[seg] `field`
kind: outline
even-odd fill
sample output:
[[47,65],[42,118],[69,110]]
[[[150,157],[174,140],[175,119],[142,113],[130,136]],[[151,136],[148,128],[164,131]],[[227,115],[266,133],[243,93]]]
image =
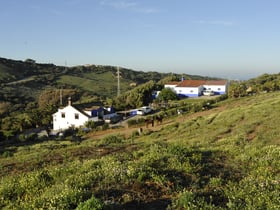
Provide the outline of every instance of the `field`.
[[230,99],[216,103],[212,109],[195,113],[187,112],[177,116],[165,118],[162,124],[147,128],[142,125],[143,131],[140,135],[137,127],[114,129],[106,131],[97,131],[84,135],[81,142],[76,142],[69,138],[62,141],[56,140],[29,143],[28,145],[2,144],[0,154],[0,208],[5,209],[155,209],[280,209],[280,202],[279,198],[280,190],[280,117],[280,92],[276,92],[235,99]]

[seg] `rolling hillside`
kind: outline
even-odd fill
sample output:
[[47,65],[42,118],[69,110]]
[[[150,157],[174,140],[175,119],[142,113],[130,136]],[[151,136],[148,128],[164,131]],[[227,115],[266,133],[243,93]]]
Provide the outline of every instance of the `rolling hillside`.
[[147,128],[143,127],[143,133],[139,135],[136,128],[125,128],[105,131],[99,131],[83,136],[83,140],[79,143],[70,140],[41,142],[24,145],[7,145],[1,152],[0,164],[1,168],[0,197],[0,207],[4,208],[27,209],[45,208],[70,209],[207,209],[280,209],[280,203],[279,197],[280,191],[280,138],[279,119],[278,115],[280,111],[280,92],[274,92],[217,102],[212,109],[204,111],[165,118],[162,124]]
[[[117,68],[112,66],[91,65],[83,66],[66,67],[62,66],[57,66],[53,64],[39,64],[30,59],[23,61],[18,61],[4,58],[0,58],[0,77],[1,87],[14,89],[12,88],[16,85],[18,90],[20,87],[27,88],[30,93],[52,88],[74,88],[96,95],[104,97],[112,97],[116,96],[117,88],[117,79],[116,74]],[[129,84],[134,83],[138,85],[145,83],[151,80],[157,82],[171,74],[164,73],[135,71],[128,69],[120,68],[121,76],[121,90],[124,92],[132,88]],[[189,78],[204,78],[206,77],[188,75]],[[29,95],[34,96],[34,93]]]
[[[118,83],[116,75],[117,67],[109,66],[94,65],[67,67],[63,66],[57,66],[53,64],[40,64],[31,59],[27,59],[26,61],[20,61],[3,58],[0,58],[0,113],[5,112],[13,112],[17,111],[21,112],[31,103],[41,103],[39,98],[59,98],[59,90],[63,90],[64,98],[68,99],[67,93],[75,93],[72,100],[79,101],[79,103],[88,102],[94,100],[105,100],[107,97],[111,99],[117,96]],[[120,72],[121,76],[120,81],[120,90],[122,94],[134,88],[151,80],[157,82],[171,75],[166,73],[150,72],[134,71],[130,69],[120,68]],[[4,103],[8,103],[10,107],[8,111],[1,108]],[[184,75],[188,78],[207,78],[205,77],[191,75]],[[173,76],[180,78],[181,75],[172,74]]]

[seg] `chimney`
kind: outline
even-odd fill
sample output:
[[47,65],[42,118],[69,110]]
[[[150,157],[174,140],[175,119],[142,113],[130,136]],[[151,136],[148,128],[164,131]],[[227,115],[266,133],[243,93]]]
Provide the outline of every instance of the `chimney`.
[[68,97],[68,106],[71,106],[71,97]]

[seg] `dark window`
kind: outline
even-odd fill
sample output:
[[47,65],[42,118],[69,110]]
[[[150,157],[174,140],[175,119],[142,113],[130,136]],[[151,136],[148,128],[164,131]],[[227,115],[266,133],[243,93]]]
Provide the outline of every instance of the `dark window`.
[[75,119],[79,119],[79,114],[77,113],[75,113]]
[[61,114],[62,119],[63,118],[65,118],[65,113],[63,111]]

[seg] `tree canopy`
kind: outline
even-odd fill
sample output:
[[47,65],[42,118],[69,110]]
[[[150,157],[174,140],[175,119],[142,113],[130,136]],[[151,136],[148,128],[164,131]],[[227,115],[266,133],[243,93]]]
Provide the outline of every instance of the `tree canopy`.
[[157,98],[157,102],[158,100],[159,102],[162,101],[174,100],[178,99],[177,94],[170,88],[165,88],[163,89],[162,89]]

